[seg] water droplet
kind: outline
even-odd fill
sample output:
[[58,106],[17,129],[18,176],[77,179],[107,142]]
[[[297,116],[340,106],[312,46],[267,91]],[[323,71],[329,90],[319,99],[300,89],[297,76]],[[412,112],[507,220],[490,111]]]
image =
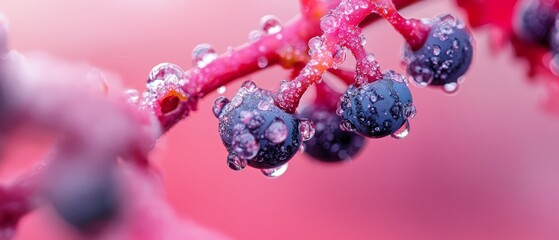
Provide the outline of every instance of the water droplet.
[[129,89],[125,91],[125,96],[127,97],[127,101],[130,103],[137,104],[139,103],[139,92],[135,89]]
[[276,168],[267,169],[263,169],[261,170],[263,174],[267,177],[273,178],[278,177],[284,174],[286,171],[288,167],[288,163]]
[[340,129],[344,131],[353,132],[357,131],[356,130],[356,127],[350,122],[349,121],[344,119],[340,124]]
[[336,29],[338,25],[338,19],[334,16],[330,15],[326,15],[321,19],[320,26],[323,32],[324,31],[326,33],[330,33],[336,30]]
[[403,139],[409,135],[410,127],[409,121],[407,119],[405,123],[399,130],[398,130],[394,133],[391,136],[396,139]]
[[439,56],[441,52],[441,50],[440,46],[436,45],[434,45],[433,48],[433,55],[435,56]]
[[403,108],[403,115],[406,119],[415,117],[417,113],[416,107],[411,103],[406,103]]
[[344,112],[342,108],[340,107],[339,106],[336,110],[336,114],[339,116],[342,116]]
[[222,86],[218,88],[217,91],[218,94],[224,94],[226,91],[226,86]]
[[267,98],[269,99],[261,100],[258,104],[257,108],[263,111],[267,111],[271,109],[273,105],[273,99],[271,98]]
[[434,78],[434,74],[432,70],[428,68],[420,67],[422,66],[416,66],[414,67],[413,67],[411,72],[410,74],[412,78],[418,87],[425,87],[429,85],[430,85]]
[[374,54],[372,53],[368,53],[366,56],[366,60],[371,63],[375,62],[376,60],[376,58]]
[[235,153],[237,156],[243,159],[251,159],[255,157],[259,151],[260,146],[256,138],[251,133],[247,132],[245,132],[234,137],[232,145]]
[[165,82],[168,82],[178,84],[179,80],[184,78],[184,71],[178,66],[174,64],[170,63],[160,63],[151,70],[148,76],[148,80],[147,81],[148,84],[157,80],[161,80]]
[[307,141],[310,140],[314,136],[316,131],[315,132],[314,122],[310,120],[306,119],[300,119],[299,122],[299,129],[303,141]]
[[202,68],[206,66],[216,59],[217,59],[218,56],[215,50],[211,45],[207,44],[199,44],[193,49],[192,54],[193,64],[198,67]]
[[248,80],[248,81],[243,82],[242,87],[243,88],[249,92],[254,92],[258,89],[256,85],[253,81]]
[[333,56],[333,61],[336,65],[341,64],[346,60],[346,52],[344,48],[340,46],[337,46],[336,49],[336,51]]
[[459,88],[459,84],[456,82],[449,82],[451,83],[447,83],[443,86],[443,90],[448,94],[454,94],[458,92]]
[[268,34],[274,34],[279,33],[282,29],[282,25],[278,18],[275,16],[271,15],[267,15],[261,18],[261,29]]
[[234,108],[238,107],[242,104],[243,100],[243,97],[238,95],[236,95],[231,99],[231,103]]
[[376,103],[379,99],[378,95],[377,94],[373,92],[370,97],[370,101],[373,103]]
[[288,130],[286,125],[281,119],[277,119],[266,129],[265,133],[265,137],[273,143],[277,144],[283,142],[287,138],[288,134]]
[[258,67],[260,68],[264,68],[268,66],[268,59],[264,56],[260,57],[259,57],[257,61]]
[[227,163],[230,169],[237,171],[243,170],[247,165],[247,160],[239,158],[233,154],[229,154],[227,158]]
[[251,42],[255,42],[261,39],[261,38],[264,33],[260,30],[254,30],[249,33],[249,39]]
[[219,96],[221,97],[216,98],[213,105],[212,109],[215,116],[218,117],[219,117],[225,105],[229,103],[229,99],[223,96]]
[[318,53],[323,46],[324,41],[323,40],[321,37],[314,37],[310,39],[308,43],[309,47],[309,55],[314,55],[312,54]]
[[358,37],[360,37],[360,44],[363,46],[365,46],[367,42],[367,41],[364,35],[362,34]]

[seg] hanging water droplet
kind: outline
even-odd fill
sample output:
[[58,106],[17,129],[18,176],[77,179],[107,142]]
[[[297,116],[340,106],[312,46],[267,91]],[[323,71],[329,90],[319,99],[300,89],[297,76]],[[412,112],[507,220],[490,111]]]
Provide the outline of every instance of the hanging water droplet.
[[227,163],[229,168],[235,171],[239,171],[244,169],[247,165],[247,160],[239,158],[233,154],[229,154],[227,158]]
[[282,29],[282,25],[278,18],[275,16],[271,15],[267,15],[261,18],[261,28],[265,33],[270,34],[274,34],[279,33]]
[[340,46],[336,46],[336,50],[333,56],[333,62],[336,64],[334,65],[342,64],[346,59],[346,53],[344,48]]
[[267,169],[263,169],[261,170],[263,174],[267,177],[273,178],[278,177],[284,174],[286,171],[288,167],[288,163],[276,168]]
[[283,142],[287,138],[288,134],[288,130],[286,125],[281,119],[277,119],[266,129],[265,133],[265,137],[270,141],[277,144]]
[[258,89],[256,84],[252,81],[249,80],[244,82],[243,83],[241,87],[245,89],[246,91],[250,92],[254,92]]
[[151,70],[148,76],[147,84],[148,82],[148,84],[154,81],[159,80],[160,80],[177,84],[179,80],[184,78],[184,71],[177,65],[170,63],[160,63]]
[[260,57],[259,57],[257,61],[258,67],[260,68],[264,68],[268,66],[268,59],[264,56]]
[[299,152],[303,153],[305,150],[306,149],[305,144],[301,144],[299,148]]
[[443,90],[448,94],[454,94],[458,92],[459,88],[459,84],[456,82],[449,82],[451,83],[447,83],[443,86]]
[[218,94],[224,94],[226,91],[226,86],[222,86],[218,88],[217,91]]
[[394,133],[391,136],[396,139],[403,139],[409,135],[410,127],[409,121],[407,119],[405,123],[399,130],[398,130]]
[[320,22],[320,26],[323,32],[326,33],[330,33],[336,30],[336,29],[338,25],[338,20],[335,16],[329,15],[327,15],[323,17]]
[[403,116],[407,119],[415,117],[417,113],[416,107],[411,103],[407,103],[403,106],[402,111],[403,109]]
[[215,116],[218,117],[219,117],[225,105],[229,103],[229,99],[223,96],[219,96],[221,97],[216,98],[213,105],[212,109]]
[[239,158],[246,159],[250,159],[254,158],[257,154],[259,150],[260,147],[258,142],[256,138],[251,133],[247,132],[245,132],[234,137],[232,145],[234,150],[234,151]]
[[217,59],[218,56],[215,50],[211,45],[207,44],[199,44],[193,49],[192,54],[193,64],[198,67],[202,68],[209,64],[216,59]]
[[355,132],[356,130],[355,126],[350,122],[349,121],[344,119],[340,124],[340,129],[344,131],[351,132]]
[[139,92],[135,89],[129,89],[125,91],[125,96],[127,97],[127,101],[130,103],[137,104],[139,103]]
[[365,46],[367,42],[367,41],[364,35],[362,34],[359,35],[360,39],[360,44],[363,46]]
[[314,123],[311,121],[307,119],[300,119],[299,122],[299,130],[303,141],[307,141],[311,139],[314,136],[315,132]]

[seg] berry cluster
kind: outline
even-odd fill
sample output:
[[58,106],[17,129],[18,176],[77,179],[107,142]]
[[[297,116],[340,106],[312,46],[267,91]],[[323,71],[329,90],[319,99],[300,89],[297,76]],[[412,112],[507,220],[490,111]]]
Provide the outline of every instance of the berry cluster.
[[[17,102],[0,101],[0,114],[9,116],[0,120],[0,136],[7,135],[10,121],[48,128],[61,133],[64,139],[45,165],[16,181],[12,186],[0,189],[0,233],[13,231],[21,217],[44,202],[50,203],[63,220],[83,233],[92,234],[104,229],[106,224],[118,217],[123,218],[132,211],[130,205],[122,203],[122,192],[127,190],[116,173],[122,165],[141,172],[132,180],[145,179],[151,168],[147,155],[158,137],[195,111],[199,100],[230,82],[274,65],[280,65],[294,72],[289,79],[281,81],[276,91],[259,88],[253,81],[246,81],[233,98],[217,97],[212,109],[219,122],[219,134],[228,153],[227,164],[232,170],[241,170],[248,166],[258,169],[268,177],[277,177],[284,173],[288,162],[301,149],[313,158],[325,162],[339,162],[348,160],[358,154],[368,138],[382,138],[388,136],[398,139],[406,138],[410,129],[410,120],[416,113],[408,78],[391,70],[383,71],[372,53],[365,48],[366,39],[361,30],[382,16],[405,38],[404,60],[409,77],[420,87],[441,87],[450,94],[456,91],[473,58],[473,38],[464,25],[453,16],[443,15],[429,19],[406,19],[396,9],[417,2],[412,0],[335,0],[331,1],[301,0],[302,14],[284,25],[274,16],[263,16],[260,28],[250,33],[250,42],[220,55],[208,44],[200,44],[192,50],[193,68],[185,71],[175,64],[162,63],[154,67],[148,75],[145,91],[140,94],[137,90],[109,91],[109,84],[101,74],[95,74],[94,81],[101,89],[84,100],[89,90],[72,85],[72,91],[60,92],[68,86],[58,83],[59,75],[50,76],[37,71],[37,75],[13,74],[12,69],[52,69],[51,64],[27,62],[14,52],[8,52],[5,28],[0,24],[0,80],[10,78],[12,82],[0,81],[1,98],[34,100]],[[347,88],[340,93],[324,77],[325,73],[330,73],[344,82]],[[316,89],[316,100],[304,107],[299,103],[302,97],[311,87]],[[350,69],[341,68],[349,53],[356,59],[356,65]],[[37,78],[47,79],[38,88],[35,82]],[[67,105],[74,101],[80,101],[80,107]],[[3,208],[7,203],[16,208]],[[545,34],[557,35],[557,30]]]

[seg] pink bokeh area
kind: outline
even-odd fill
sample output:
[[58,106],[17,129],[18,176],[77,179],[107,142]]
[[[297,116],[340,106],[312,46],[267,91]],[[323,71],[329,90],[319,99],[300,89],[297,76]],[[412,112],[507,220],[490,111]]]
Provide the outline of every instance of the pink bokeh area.
[[[167,200],[179,216],[235,239],[510,239],[551,240],[559,237],[559,118],[541,107],[546,94],[545,85],[526,77],[526,65],[514,58],[508,46],[497,52],[490,46],[489,29],[475,30],[476,45],[475,60],[458,95],[448,96],[439,90],[411,88],[418,114],[411,122],[411,134],[404,140],[389,139],[368,140],[366,147],[353,161],[341,164],[322,164],[300,153],[291,161],[286,174],[276,179],[267,179],[254,169],[234,173],[226,165],[226,151],[221,142],[211,108],[216,92],[200,101],[199,110],[175,127],[161,139],[151,157],[161,174]],[[0,10],[10,21],[10,42],[12,47],[23,52],[43,51],[63,59],[88,63],[119,76],[126,87],[144,89],[147,72],[159,62],[173,62],[186,69],[192,67],[190,50],[200,43],[211,43],[219,53],[248,41],[248,33],[258,27],[261,16],[273,14],[285,22],[299,12],[298,1],[274,0],[266,1],[244,0],[229,1],[217,0],[109,0],[87,1],[59,0],[0,0]],[[377,56],[382,68],[404,72],[399,62],[403,40],[383,21],[365,30],[367,48]],[[35,138],[12,138],[0,166],[0,177],[4,181],[41,156],[50,142],[48,135]],[[75,239],[76,235],[52,218],[48,209],[40,209],[23,220],[17,239]],[[288,72],[277,66],[229,84],[224,95],[232,97],[243,80],[252,79],[264,88],[277,89],[280,81],[288,77]],[[421,3],[403,11],[405,16],[428,17],[448,12],[465,17],[451,0],[435,0]]]

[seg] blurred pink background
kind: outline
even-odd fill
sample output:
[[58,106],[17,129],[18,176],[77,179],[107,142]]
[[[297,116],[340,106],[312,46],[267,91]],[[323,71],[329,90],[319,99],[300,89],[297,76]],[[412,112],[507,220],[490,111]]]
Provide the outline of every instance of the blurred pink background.
[[[249,169],[239,173],[229,170],[225,162],[226,152],[217,133],[217,121],[210,111],[216,93],[201,101],[199,110],[163,138],[152,156],[163,175],[169,201],[180,215],[237,239],[559,239],[559,119],[540,107],[545,94],[544,86],[531,83],[525,76],[526,66],[513,58],[509,48],[495,55],[489,45],[488,30],[476,31],[477,47],[475,61],[459,94],[450,97],[437,90],[412,88],[419,116],[412,120],[412,133],[405,140],[383,139],[369,141],[364,151],[352,163],[327,165],[316,162],[301,154],[291,161],[287,174],[277,179],[266,179],[257,170]],[[95,1],[55,0],[0,0],[0,9],[10,21],[11,46],[23,52],[41,50],[72,61],[83,61],[120,75],[127,86],[142,90],[147,74],[152,66],[164,61],[176,63],[186,69],[191,67],[190,52],[197,43],[211,43],[219,52],[248,41],[248,32],[258,27],[261,15],[274,14],[285,22],[298,12],[298,0],[232,0],[99,0]],[[382,22],[366,30],[367,48],[376,54],[384,69],[404,70],[399,66],[402,40],[386,23]],[[31,144],[29,139],[13,138],[4,156],[9,161],[0,163],[0,178],[6,181],[44,154],[44,149]],[[39,211],[24,219],[18,239],[62,239],[63,228],[55,229],[45,223],[52,220]],[[419,4],[404,11],[407,16],[428,17],[447,12],[461,14],[452,1],[438,0]],[[288,73],[277,66],[271,70],[246,77],[267,88],[274,88]],[[226,96],[233,96],[242,81],[227,86]]]

